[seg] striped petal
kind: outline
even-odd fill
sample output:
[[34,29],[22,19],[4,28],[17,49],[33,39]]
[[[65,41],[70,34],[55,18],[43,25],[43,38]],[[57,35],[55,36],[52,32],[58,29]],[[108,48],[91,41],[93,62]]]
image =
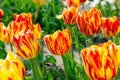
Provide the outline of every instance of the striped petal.
[[8,39],[9,41],[9,38],[8,31],[4,24],[1,22],[0,23],[0,37],[1,35],[0,40],[4,42],[9,43]]
[[39,23],[35,25],[33,23],[33,27],[32,31],[37,39],[39,40],[41,38],[42,34],[41,27]]

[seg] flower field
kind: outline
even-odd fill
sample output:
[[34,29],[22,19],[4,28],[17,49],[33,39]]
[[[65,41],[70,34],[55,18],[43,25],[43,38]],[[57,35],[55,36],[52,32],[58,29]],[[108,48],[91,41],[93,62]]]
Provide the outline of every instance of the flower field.
[[0,80],[120,80],[120,40],[120,0],[0,0]]

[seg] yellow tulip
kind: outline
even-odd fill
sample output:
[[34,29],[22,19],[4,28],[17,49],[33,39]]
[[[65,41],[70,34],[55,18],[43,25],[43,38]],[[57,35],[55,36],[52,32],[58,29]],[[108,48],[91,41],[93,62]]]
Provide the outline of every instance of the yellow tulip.
[[23,80],[25,75],[25,71],[26,73],[25,68],[25,67],[21,60],[19,59],[17,55],[14,54],[10,51],[9,51],[7,56],[5,60],[0,60],[0,80]]

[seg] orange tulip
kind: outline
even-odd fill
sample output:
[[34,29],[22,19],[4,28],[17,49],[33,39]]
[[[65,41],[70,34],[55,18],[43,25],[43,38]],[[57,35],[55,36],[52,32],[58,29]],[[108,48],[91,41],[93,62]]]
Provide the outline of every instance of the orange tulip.
[[0,9],[0,21],[1,21],[4,15],[4,13],[2,9]]
[[78,0],[67,0],[67,6],[70,7],[75,7],[79,9],[80,7],[80,1]]
[[40,46],[39,43],[33,33],[29,30],[26,32],[22,31],[17,34],[13,36],[13,45],[15,46],[16,50],[16,54],[17,54],[25,59],[30,59],[35,58],[38,54],[40,50]]
[[14,54],[10,51],[9,51],[5,60],[1,60],[0,58],[0,80],[23,80],[25,75],[26,69],[25,71],[25,67],[23,63],[18,57],[18,56]]
[[63,15],[63,19],[66,24],[76,24],[76,20],[78,15],[78,10],[74,7],[69,7],[71,8],[64,9],[62,15]]
[[59,30],[57,31],[53,34],[44,36],[44,41],[46,45],[50,52],[56,55],[63,55],[69,51],[71,47],[72,43],[72,40],[70,35],[70,31],[67,29],[66,28],[63,32]]
[[118,49],[116,45],[110,41],[106,42],[108,43],[102,43],[104,44],[90,46],[89,48],[86,48],[81,51],[82,60],[84,65],[85,71],[91,80],[111,80],[115,77],[117,73],[118,67],[117,55]]
[[106,37],[110,37],[115,36],[119,33],[120,25],[118,18],[115,16],[114,17],[106,18],[102,18],[102,31],[104,36]]
[[85,10],[84,9],[80,15],[78,15],[78,17],[77,22],[79,30],[85,35],[88,36],[94,35],[99,33],[101,28],[100,29],[101,25],[101,13],[98,9],[94,8],[92,8],[89,12]]

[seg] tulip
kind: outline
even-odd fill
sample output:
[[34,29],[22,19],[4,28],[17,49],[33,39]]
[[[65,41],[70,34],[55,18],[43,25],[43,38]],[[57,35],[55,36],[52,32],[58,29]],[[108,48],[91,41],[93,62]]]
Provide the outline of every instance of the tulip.
[[80,0],[67,0],[67,6],[70,7],[75,7],[79,9],[80,7]]
[[0,75],[0,80],[23,80],[25,75],[26,70],[25,72],[25,67],[21,60],[19,59],[17,55],[15,55],[10,51],[9,51],[5,60],[1,60],[0,58],[0,73],[1,77]]
[[107,41],[109,42],[97,45],[93,45],[88,48],[86,48],[82,50],[81,51],[82,60],[84,65],[85,71],[90,79],[91,80],[111,80],[116,76],[118,68],[117,54],[118,50],[117,46],[112,42],[111,41]]
[[1,21],[4,15],[4,13],[2,9],[0,9],[0,21]]
[[24,24],[28,25],[26,26],[29,27],[29,29],[33,28],[30,26],[33,24],[32,21],[32,14],[30,13],[20,13],[22,14],[17,15],[19,14],[14,14],[14,21],[19,22],[26,22]]
[[5,26],[1,21],[0,24],[0,37],[1,35],[0,40],[7,43],[8,43],[9,36],[8,35],[8,31]]
[[99,33],[101,28],[101,13],[98,9],[94,8],[92,8],[89,12],[85,10],[83,10],[81,14],[78,15],[77,23],[78,27],[81,32],[82,33],[87,36],[91,36]]
[[80,0],[80,3],[85,3],[87,1],[85,0]]
[[14,35],[19,33],[20,31],[24,31],[31,30],[34,34],[37,39],[40,39],[41,37],[41,35],[42,33],[40,24],[36,24],[36,25],[32,23],[32,14],[30,13],[26,14],[28,13],[21,13],[20,15],[14,14],[14,21],[12,21],[9,23],[7,29],[1,21],[0,26],[0,34],[2,37],[0,39],[1,41],[12,44],[13,42],[13,37]]
[[74,7],[69,7],[71,8],[64,9],[62,13],[64,22],[67,24],[76,24],[76,20],[78,15],[78,10]]
[[47,47],[52,54],[59,55],[63,55],[69,51],[71,47],[72,43],[72,40],[70,35],[70,31],[67,29],[66,29],[62,31],[59,30],[57,31],[53,34],[44,36],[44,41]]
[[102,18],[102,32],[105,37],[110,37],[118,35],[120,27],[120,24],[118,19],[115,15],[114,17],[104,18]]
[[16,54],[17,54],[25,59],[30,59],[35,58],[38,54],[40,50],[40,46],[38,41],[37,40],[35,36],[34,38],[34,34],[29,30],[25,32],[23,31],[22,31],[17,34],[13,36],[13,45],[15,46],[16,50]]

